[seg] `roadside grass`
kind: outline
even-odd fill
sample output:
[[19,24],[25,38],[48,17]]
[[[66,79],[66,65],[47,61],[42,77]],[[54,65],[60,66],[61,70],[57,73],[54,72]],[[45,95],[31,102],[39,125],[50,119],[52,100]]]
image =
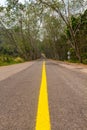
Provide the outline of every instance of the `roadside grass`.
[[80,63],[79,60],[75,60],[69,59],[71,60],[66,60],[67,62],[74,63]]
[[[73,59],[69,60],[65,60],[68,62],[72,63],[76,63],[80,64],[81,63],[77,60],[71,60]],[[82,61],[82,65],[83,64],[87,65],[87,59],[85,59]]]
[[0,66],[5,66],[14,64],[23,63],[24,61],[25,60],[20,57],[14,57],[4,56],[0,56]]
[[[80,64],[79,60],[71,60],[73,59],[67,60],[61,60],[55,59],[57,60],[53,59],[54,61],[58,61],[62,63],[65,63],[70,64],[68,63],[75,64],[79,64],[77,65],[81,64],[86,65],[87,67],[87,59],[83,60],[83,62],[81,63]],[[51,60],[51,59],[50,58],[50,60]]]

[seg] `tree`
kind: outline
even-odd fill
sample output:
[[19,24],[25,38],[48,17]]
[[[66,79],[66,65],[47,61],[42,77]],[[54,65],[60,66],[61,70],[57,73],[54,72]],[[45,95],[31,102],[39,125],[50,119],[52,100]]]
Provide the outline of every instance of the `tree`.
[[38,6],[37,8],[34,3],[27,3],[23,4],[21,3],[17,0],[15,1],[11,0],[7,0],[7,5],[2,12],[3,14],[3,16],[1,18],[1,27],[3,24],[3,32],[4,42],[6,42],[8,44],[16,47],[19,55],[23,57],[23,58],[27,60],[32,59],[33,59],[37,58],[40,54],[40,52],[38,48],[38,42],[39,38],[38,37],[39,27],[38,20],[39,22],[38,15],[37,16],[36,11],[39,15],[40,10],[39,12]]
[[66,38],[63,33],[63,31],[65,30],[61,29],[63,25],[62,21],[61,20],[60,18],[58,21],[57,17],[50,13],[52,11],[50,10],[47,12],[46,13],[43,18],[43,25],[42,23],[43,29],[43,46],[44,46],[43,48],[44,52],[47,56],[49,58],[53,58],[57,59],[62,60],[66,59],[66,52],[67,54],[66,50],[68,49],[65,49],[69,47],[68,46],[66,43]]
[[80,25],[80,21],[74,30],[73,29],[71,22],[71,18],[73,14],[75,15],[82,11],[85,7],[84,7],[86,3],[86,1],[84,0],[77,0],[79,1],[75,0],[71,1],[68,0],[67,2],[63,0],[59,1],[55,0],[49,1],[51,0],[45,1],[47,0],[37,0],[41,3],[38,4],[42,4],[49,8],[53,9],[61,18],[64,22],[67,27],[70,34],[70,38],[69,41],[71,42],[69,42],[72,47],[75,51],[76,52],[76,56],[77,56],[80,62],[82,62],[82,59],[78,44],[77,40],[76,39],[76,33],[78,32],[78,28]]

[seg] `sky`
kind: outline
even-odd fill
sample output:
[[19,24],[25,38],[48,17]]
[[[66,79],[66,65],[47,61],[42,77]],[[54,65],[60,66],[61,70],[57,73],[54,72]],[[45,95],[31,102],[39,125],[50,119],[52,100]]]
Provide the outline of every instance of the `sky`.
[[[0,0],[0,5],[5,5],[6,4],[6,0]],[[25,0],[20,0],[18,1],[24,3]]]

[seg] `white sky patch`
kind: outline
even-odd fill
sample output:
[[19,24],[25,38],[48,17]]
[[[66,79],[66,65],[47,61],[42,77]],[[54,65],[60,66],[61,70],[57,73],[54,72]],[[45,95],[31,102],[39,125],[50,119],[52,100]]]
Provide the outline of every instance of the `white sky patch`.
[[1,0],[0,3],[0,5],[5,5],[6,1],[5,0]]
[[[2,6],[6,5],[6,0],[0,0],[0,5],[4,5]],[[24,2],[29,0],[27,0],[19,0],[19,2],[24,3],[26,3]]]

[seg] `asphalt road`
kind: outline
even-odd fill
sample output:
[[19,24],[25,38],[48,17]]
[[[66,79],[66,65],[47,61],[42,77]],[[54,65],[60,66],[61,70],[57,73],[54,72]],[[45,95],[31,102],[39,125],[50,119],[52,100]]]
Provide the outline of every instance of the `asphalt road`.
[[[48,98],[49,106],[50,118],[51,130],[87,130],[87,73],[80,72],[78,69],[69,69],[59,64],[59,63],[48,60],[47,59],[46,64],[47,81],[48,93]],[[43,61],[37,61],[33,64],[28,66],[24,69],[19,72],[13,73],[11,76],[7,77],[0,81],[0,130],[35,130],[36,121],[36,117],[38,102],[38,100],[40,88],[42,72],[42,65]]]

